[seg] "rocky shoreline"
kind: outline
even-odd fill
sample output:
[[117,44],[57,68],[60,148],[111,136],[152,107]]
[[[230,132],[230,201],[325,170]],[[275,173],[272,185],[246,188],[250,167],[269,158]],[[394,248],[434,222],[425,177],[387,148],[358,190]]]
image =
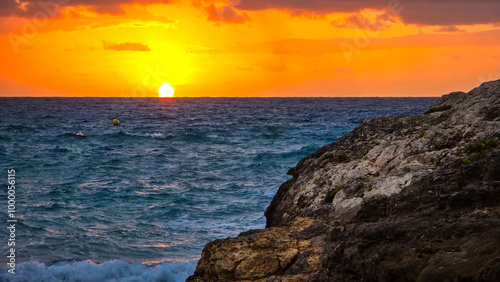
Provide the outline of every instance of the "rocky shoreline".
[[237,237],[214,241],[206,245],[195,272],[187,281],[500,281],[500,80],[482,84],[468,93],[456,92],[445,95],[426,112],[416,116],[392,116],[363,121],[355,130],[303,159],[287,173],[294,178],[282,184],[266,212],[267,224],[265,229],[244,232]]

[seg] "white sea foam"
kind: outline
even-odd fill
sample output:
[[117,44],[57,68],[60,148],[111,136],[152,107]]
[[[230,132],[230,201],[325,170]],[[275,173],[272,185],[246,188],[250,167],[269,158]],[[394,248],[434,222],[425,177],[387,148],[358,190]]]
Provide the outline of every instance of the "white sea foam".
[[163,139],[168,138],[173,136],[170,134],[165,135],[164,133],[133,133],[125,132],[125,134],[133,136],[146,137],[148,137],[156,139]]
[[166,281],[170,282],[185,281],[187,277],[193,273],[196,266],[196,261],[186,262],[182,263],[166,262],[152,266],[135,263],[129,263],[117,260],[97,264],[90,261],[74,262],[61,262],[47,267],[45,264],[34,262],[23,263],[17,266],[15,276],[4,271],[0,275],[0,281],[11,281],[15,282],[19,281],[57,282],[61,281],[104,282],[141,282]]

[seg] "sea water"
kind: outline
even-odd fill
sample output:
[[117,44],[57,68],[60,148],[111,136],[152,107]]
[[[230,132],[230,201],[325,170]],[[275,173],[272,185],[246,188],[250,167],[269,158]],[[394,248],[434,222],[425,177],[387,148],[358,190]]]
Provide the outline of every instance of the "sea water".
[[[422,113],[437,98],[185,98],[167,99],[145,98],[0,98],[0,161],[2,185],[0,192],[0,248],[2,256],[0,280],[13,281],[183,281],[193,272],[204,245],[212,240],[236,235],[240,232],[265,227],[264,212],[281,183],[290,178],[285,173],[302,158],[354,129],[362,120],[380,116]],[[7,273],[7,261],[9,232],[7,228],[7,178],[9,169],[16,170],[16,275]],[[115,118],[120,120],[120,126],[112,126]]]

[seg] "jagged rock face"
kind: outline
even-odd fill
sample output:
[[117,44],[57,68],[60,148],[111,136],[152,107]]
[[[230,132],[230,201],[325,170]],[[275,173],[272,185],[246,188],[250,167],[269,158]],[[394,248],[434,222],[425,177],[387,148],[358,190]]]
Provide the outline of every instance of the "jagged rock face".
[[484,84],[468,93],[456,92],[444,96],[425,113],[417,116],[401,116],[385,117],[364,121],[353,131],[332,144],[327,145],[302,160],[288,172],[294,178],[282,184],[266,212],[267,224],[266,229],[243,233],[239,236],[209,243],[205,248],[195,273],[187,280],[333,281],[447,281],[500,281],[500,140],[500,80]]
[[[230,280],[250,280],[267,278],[278,273],[292,274],[301,277],[311,273],[317,273],[322,267],[319,258],[324,249],[324,244],[326,237],[326,226],[323,222],[315,223],[313,219],[299,218],[291,224],[283,227],[273,227],[262,230],[249,231],[241,234],[236,238],[230,238],[209,243],[204,249],[201,261],[205,261],[198,266],[198,273],[202,271],[202,275],[196,279],[217,281]],[[311,234],[318,238],[311,239]],[[320,229],[320,233],[313,229]]]

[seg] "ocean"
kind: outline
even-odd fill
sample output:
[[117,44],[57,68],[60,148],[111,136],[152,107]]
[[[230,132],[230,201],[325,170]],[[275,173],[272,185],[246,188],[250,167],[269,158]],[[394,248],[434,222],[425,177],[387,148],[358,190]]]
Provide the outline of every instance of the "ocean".
[[[168,99],[146,98],[0,98],[0,161],[2,185],[0,192],[0,249],[2,254],[0,280],[5,281],[183,281],[193,273],[204,245],[212,240],[234,236],[243,231],[265,227],[264,212],[281,183],[291,177],[284,174],[302,158],[354,129],[362,120],[387,115],[420,114],[438,98],[182,98]],[[8,273],[9,234],[8,223],[8,172],[15,169],[15,275]],[[113,126],[112,119],[119,119],[120,126]]]

